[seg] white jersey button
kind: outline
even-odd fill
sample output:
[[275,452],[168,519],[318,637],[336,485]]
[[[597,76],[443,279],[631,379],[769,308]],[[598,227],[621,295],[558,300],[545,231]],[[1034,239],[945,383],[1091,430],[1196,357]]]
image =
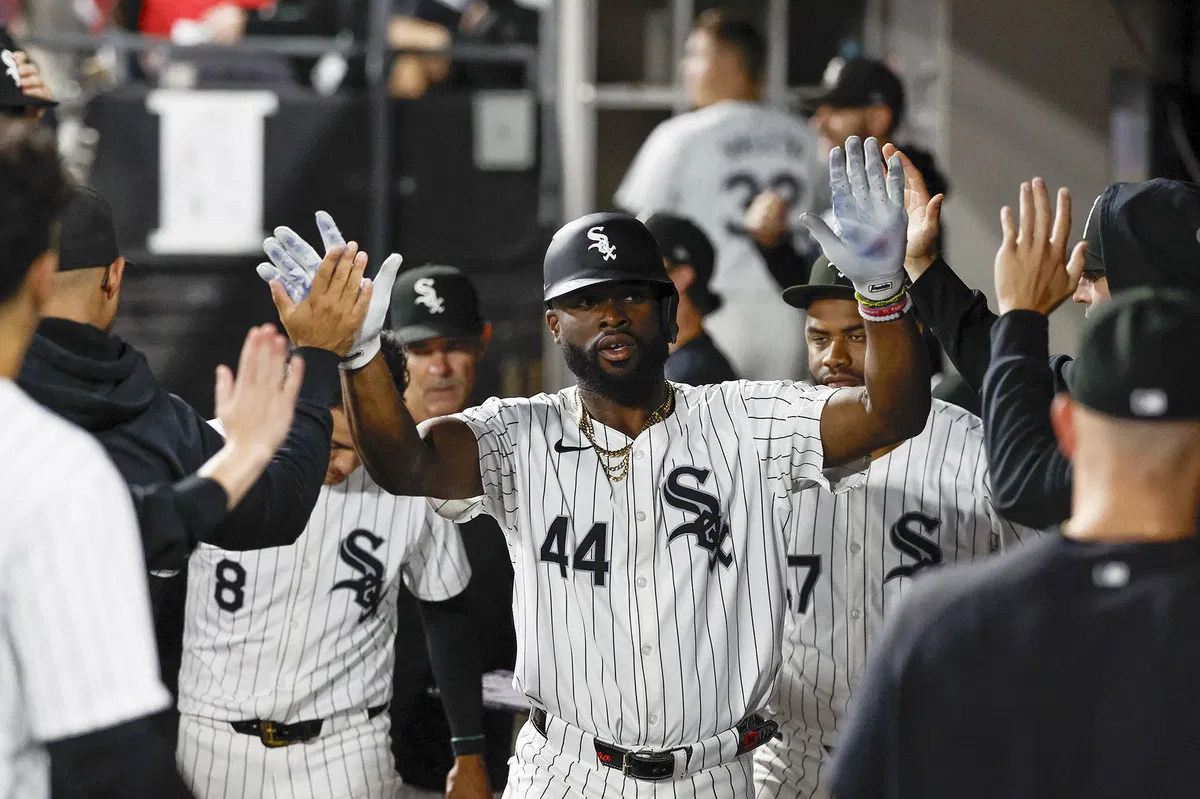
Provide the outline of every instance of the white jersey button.
[[639,577],[636,581],[637,587],[641,588],[645,588],[647,585],[647,580],[643,577]]
[[644,452],[640,450],[636,450],[633,456],[637,459],[641,459],[643,456]]
[[850,544],[850,551],[854,554],[858,554],[861,550],[861,546],[856,543]]
[[853,609],[850,614],[853,619],[861,619],[863,613],[857,609]]
[[648,715],[648,719],[649,723],[653,724],[657,724],[659,719],[657,714],[652,713]]
[[649,644],[644,644],[641,649],[643,656],[650,656],[653,651],[653,647]]
[[637,521],[645,521],[646,517],[645,513],[639,510],[636,514]]

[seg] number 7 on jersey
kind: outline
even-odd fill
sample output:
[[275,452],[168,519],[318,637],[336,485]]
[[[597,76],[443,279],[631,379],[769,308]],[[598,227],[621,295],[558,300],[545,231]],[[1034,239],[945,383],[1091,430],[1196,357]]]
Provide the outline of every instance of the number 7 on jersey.
[[799,594],[795,612],[802,614],[806,613],[811,595],[821,571],[821,555],[787,555],[787,564],[789,568],[806,568]]

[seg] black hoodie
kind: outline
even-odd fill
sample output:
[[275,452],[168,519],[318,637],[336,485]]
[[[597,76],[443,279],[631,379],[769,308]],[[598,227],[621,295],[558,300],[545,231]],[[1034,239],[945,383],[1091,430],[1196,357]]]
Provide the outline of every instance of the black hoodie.
[[[328,402],[338,388],[338,358],[334,353],[306,348],[299,350],[307,367],[289,436],[262,476],[232,512],[226,513],[227,495],[214,481],[194,477],[196,471],[223,447],[224,439],[200,413],[161,387],[142,354],[119,338],[94,327],[61,319],[46,319],[40,324],[19,376],[19,386],[44,406],[95,435],[132,489],[150,572],[176,572],[183,567],[191,550],[201,541],[233,552],[289,545],[302,533],[319,493],[328,465],[332,425]],[[180,581],[151,580],[151,594],[165,678],[173,686],[172,662],[177,664]]]
[[[998,512],[1014,521],[1036,528],[1055,526],[1070,516],[1071,466],[1059,449],[1048,417],[1054,394],[1069,391],[1074,361],[1067,355],[1048,355],[1048,318],[1034,311],[1013,311],[999,318],[988,309],[985,295],[968,287],[940,258],[909,289],[919,315],[930,325],[953,363],[971,387],[980,392],[993,501]],[[1088,242],[1088,269],[1104,268],[1111,293],[1143,285],[1200,289],[1200,187],[1182,182],[1158,179],[1141,183],[1111,183],[1097,199],[1083,235]]]

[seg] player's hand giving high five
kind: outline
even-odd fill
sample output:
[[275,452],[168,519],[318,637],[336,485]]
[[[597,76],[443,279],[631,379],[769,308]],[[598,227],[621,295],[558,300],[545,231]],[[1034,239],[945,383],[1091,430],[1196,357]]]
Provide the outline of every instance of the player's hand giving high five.
[[[283,312],[281,301],[287,300],[294,304],[301,303],[309,296],[322,259],[310,245],[289,227],[277,227],[274,236],[264,241],[264,251],[272,263],[261,263],[257,268],[259,276],[271,283],[277,306]],[[366,365],[380,350],[380,335],[386,320],[393,285],[403,260],[399,254],[393,253],[383,262],[374,281],[374,290],[365,314],[349,349],[343,356],[342,368],[348,370],[358,369]],[[319,210],[315,217],[327,258],[333,251],[348,246],[331,215]]]
[[367,265],[367,255],[359,252],[357,243],[351,242],[343,248],[335,247],[328,252],[316,271],[306,298],[298,303],[292,299],[280,280],[272,280],[270,284],[273,298],[283,324],[294,344],[299,347],[312,347],[331,351],[345,358],[351,350],[372,299],[374,284],[362,277]]

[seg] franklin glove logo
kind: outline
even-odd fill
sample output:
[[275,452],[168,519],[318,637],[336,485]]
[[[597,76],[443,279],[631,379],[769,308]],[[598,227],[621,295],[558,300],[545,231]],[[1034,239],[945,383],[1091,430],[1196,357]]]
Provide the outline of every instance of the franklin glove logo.
[[[359,577],[340,581],[333,586],[333,590],[346,589],[355,593],[354,602],[364,610],[359,619],[360,624],[374,614],[381,599],[383,585],[384,565],[372,554],[385,540],[366,530],[360,529],[352,532],[341,543],[339,552],[341,560],[360,573]],[[369,545],[370,549],[363,545]]]
[[439,314],[445,311],[445,302],[436,292],[433,278],[425,277],[414,282],[414,290],[417,295],[413,303],[426,306],[431,314]]
[[590,250],[595,248],[603,257],[605,261],[616,259],[616,246],[610,243],[609,239],[603,231],[603,226],[597,226],[590,229],[587,234],[589,241],[595,242],[587,248]]
[[679,525],[668,534],[668,545],[680,536],[696,535],[696,546],[708,552],[710,573],[714,570],[718,562],[725,567],[729,567],[733,561],[732,553],[723,551],[724,542],[730,535],[728,523],[722,518],[719,502],[715,495],[685,485],[680,481],[685,477],[693,478],[699,487],[704,486],[711,474],[710,470],[687,466],[681,466],[674,469],[668,477],[664,486],[664,500],[672,507],[684,512],[696,514],[696,519]]

